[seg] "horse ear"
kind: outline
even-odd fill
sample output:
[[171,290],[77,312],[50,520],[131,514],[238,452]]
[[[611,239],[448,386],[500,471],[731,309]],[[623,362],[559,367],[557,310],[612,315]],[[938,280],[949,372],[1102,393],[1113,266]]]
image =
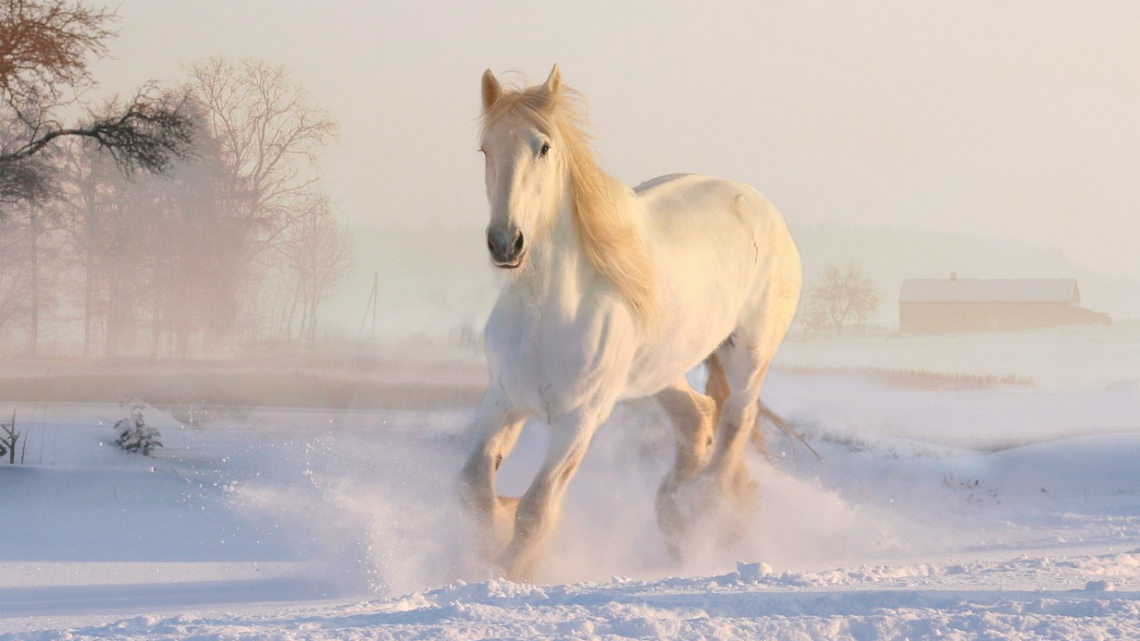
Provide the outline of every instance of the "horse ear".
[[560,67],[555,63],[548,77],[543,86],[544,91],[551,96],[556,95],[560,90],[562,85]]
[[502,94],[501,86],[491,69],[487,69],[482,76],[482,97],[483,107],[485,111],[490,109]]

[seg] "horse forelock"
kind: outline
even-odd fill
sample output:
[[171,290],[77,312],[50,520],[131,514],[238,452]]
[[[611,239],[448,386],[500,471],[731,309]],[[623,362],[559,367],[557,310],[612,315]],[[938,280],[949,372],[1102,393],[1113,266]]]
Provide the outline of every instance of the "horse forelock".
[[506,118],[521,118],[529,121],[542,132],[558,139],[563,147],[569,175],[569,186],[574,224],[581,248],[589,261],[615,288],[645,326],[654,324],[657,314],[657,295],[655,271],[651,257],[633,218],[633,197],[628,187],[606,174],[597,164],[590,135],[587,130],[585,101],[577,91],[564,86],[553,94],[547,93],[542,85],[519,90],[508,89],[483,113],[482,134]]

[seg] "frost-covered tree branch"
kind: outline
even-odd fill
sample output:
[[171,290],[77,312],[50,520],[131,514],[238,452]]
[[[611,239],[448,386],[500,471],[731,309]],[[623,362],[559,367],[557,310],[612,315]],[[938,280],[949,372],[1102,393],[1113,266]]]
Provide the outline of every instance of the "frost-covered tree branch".
[[130,174],[139,169],[153,173],[162,173],[168,168],[172,159],[185,157],[191,149],[193,128],[191,120],[174,107],[148,100],[140,93],[127,108],[119,108],[113,104],[107,111],[113,115],[95,118],[85,125],[72,128],[53,129],[34,137],[15,149],[0,155],[0,181],[6,171],[6,165],[29,159],[60,138],[68,136],[77,136],[95,141],[100,149],[109,153],[124,172]]
[[[9,115],[8,119],[23,126],[19,133],[10,127],[0,144],[0,197],[9,199],[34,195],[38,182],[28,161],[65,137],[79,137],[96,141],[100,149],[109,152],[124,173],[130,174],[137,170],[158,173],[168,170],[171,160],[187,156],[191,146],[192,123],[171,100],[153,95],[151,88],[143,88],[128,104],[108,103],[101,113],[76,126],[65,126],[51,116],[55,108],[76,100],[79,93],[93,85],[87,65],[88,57],[106,55],[105,41],[116,34],[108,26],[116,18],[112,10],[87,8],[77,0],[0,0],[0,108]],[[69,90],[74,96],[65,100]]]
[[107,53],[105,41],[116,34],[109,26],[116,20],[112,10],[87,8],[77,0],[0,0],[0,95],[7,106],[19,112],[29,103],[58,102],[66,91],[80,91],[92,83],[87,64],[89,56],[101,57]]

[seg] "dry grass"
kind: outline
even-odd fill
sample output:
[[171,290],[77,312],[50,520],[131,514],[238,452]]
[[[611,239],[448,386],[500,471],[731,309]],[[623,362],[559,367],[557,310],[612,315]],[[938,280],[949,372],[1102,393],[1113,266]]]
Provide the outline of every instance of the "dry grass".
[[[0,373],[0,402],[121,402],[135,397],[153,405],[200,407],[289,407],[342,409],[437,409],[476,405],[486,388],[485,366],[478,362],[459,361],[434,363],[393,363],[371,368],[324,366],[298,367],[294,364],[244,363],[197,363],[184,368],[168,365],[119,364],[112,366],[90,364],[76,365],[55,364],[47,375],[13,372]],[[1033,377],[1011,374],[1004,375],[949,373],[913,369],[794,367],[781,369],[794,374],[855,376],[875,380],[893,387],[916,390],[979,390],[1000,387],[1034,387]]]
[[872,379],[897,388],[925,391],[955,391],[991,389],[999,387],[1018,387],[1029,388],[1035,385],[1032,377],[1013,373],[1002,375],[936,372],[928,370],[912,369],[857,368],[790,367],[782,370],[797,374],[822,374],[859,376]]
[[484,390],[483,383],[454,381],[441,383],[383,380],[372,377],[355,377],[347,373],[308,373],[261,371],[136,372],[132,371],[56,375],[34,377],[0,376],[0,402],[116,402],[137,398],[153,405],[209,405],[242,407],[263,406],[344,409],[430,409],[474,404],[478,402]]

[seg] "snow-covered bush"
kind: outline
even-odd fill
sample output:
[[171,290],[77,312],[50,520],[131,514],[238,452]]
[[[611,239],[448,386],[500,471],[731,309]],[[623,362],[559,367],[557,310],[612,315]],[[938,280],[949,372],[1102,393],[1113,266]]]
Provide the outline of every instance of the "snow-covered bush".
[[131,410],[131,416],[120,420],[114,426],[116,434],[116,443],[125,450],[132,452],[140,452],[144,455],[149,455],[152,448],[163,447],[160,440],[161,435],[158,430],[147,425],[143,416],[144,403],[135,401],[127,404]]

